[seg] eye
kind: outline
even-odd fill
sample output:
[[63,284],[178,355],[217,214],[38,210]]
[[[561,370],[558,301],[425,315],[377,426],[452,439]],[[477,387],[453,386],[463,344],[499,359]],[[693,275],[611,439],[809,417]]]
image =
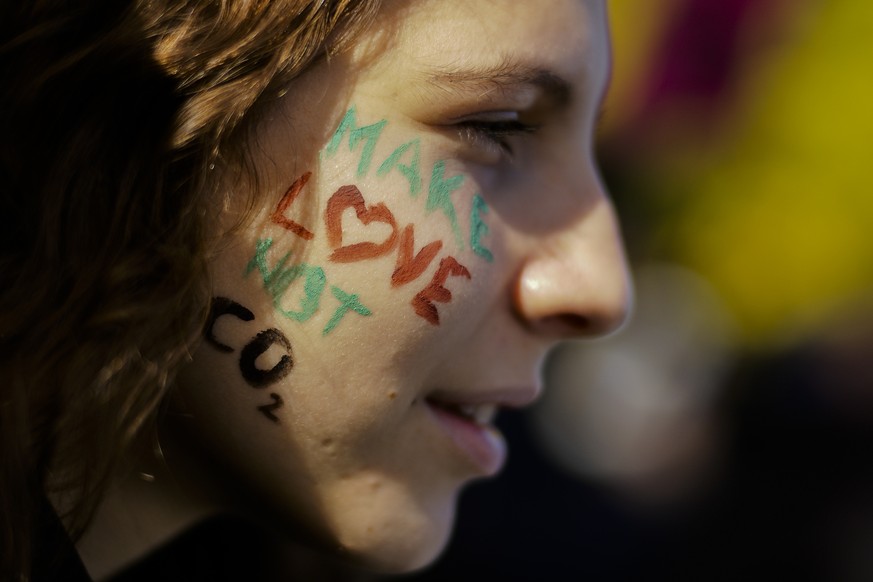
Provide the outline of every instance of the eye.
[[514,148],[516,137],[533,134],[540,126],[522,121],[518,112],[512,111],[500,112],[490,112],[462,118],[454,122],[453,126],[457,131],[460,138],[475,148],[486,152],[513,157],[516,152]]

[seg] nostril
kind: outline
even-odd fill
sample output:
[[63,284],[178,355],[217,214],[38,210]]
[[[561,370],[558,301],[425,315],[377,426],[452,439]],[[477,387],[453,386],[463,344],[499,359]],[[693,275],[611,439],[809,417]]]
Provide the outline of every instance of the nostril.
[[535,325],[540,331],[553,335],[588,337],[592,338],[608,334],[615,331],[621,327],[624,318],[611,317],[607,314],[600,315],[596,314],[583,315],[574,313],[563,313],[540,319]]
[[572,330],[580,332],[588,331],[592,326],[592,322],[590,318],[579,314],[563,314],[555,317],[558,323]]
[[540,331],[551,335],[570,336],[574,335],[579,336],[590,335],[596,332],[595,325],[591,318],[577,314],[568,313],[541,318],[535,325]]

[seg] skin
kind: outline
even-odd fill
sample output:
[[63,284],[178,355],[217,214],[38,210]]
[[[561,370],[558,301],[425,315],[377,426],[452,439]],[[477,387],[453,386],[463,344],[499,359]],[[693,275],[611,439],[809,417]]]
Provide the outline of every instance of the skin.
[[[213,260],[214,296],[231,299],[252,313],[250,322],[231,314],[217,318],[211,331],[224,349],[205,341],[184,373],[162,442],[171,470],[196,484],[198,498],[209,498],[209,506],[252,500],[245,508],[280,523],[300,525],[305,536],[336,548],[373,568],[404,572],[430,563],[445,545],[454,519],[456,496],[465,483],[495,471],[459,449],[436,422],[429,401],[522,406],[534,400],[541,389],[539,369],[547,350],[561,339],[595,336],[615,329],[626,317],[630,293],[623,252],[612,208],[593,162],[592,135],[610,69],[604,2],[597,0],[551,0],[547,3],[510,0],[388,2],[376,30],[365,35],[350,54],[319,64],[295,83],[255,132],[254,147],[265,203]],[[346,262],[333,261],[338,243],[325,214],[332,196],[343,186],[356,186],[368,207],[383,203],[396,221],[398,238],[407,225],[414,225],[413,254],[437,240],[441,249],[418,277],[402,285],[392,285],[400,243],[384,254]],[[270,270],[289,252],[287,267],[304,263],[322,269],[325,281],[318,309],[302,322],[280,312],[303,310],[304,277],[300,275],[277,301],[255,261],[257,246],[271,240],[263,262]],[[290,352],[294,368],[276,382],[255,388],[241,373],[240,356],[257,333],[278,329],[291,347],[272,346],[255,366],[267,370]],[[353,107],[358,128],[385,120],[367,168],[361,173],[362,143],[350,150],[347,134],[333,153],[326,150],[339,124]],[[469,278],[455,270],[442,285],[452,293],[450,302],[434,301],[438,324],[415,312],[414,297],[426,290],[447,256],[469,271]],[[341,246],[386,241],[393,231],[385,221],[365,224],[347,207],[339,217]],[[410,178],[395,168],[379,176],[379,168],[400,146],[417,139],[420,152],[421,191],[413,196]],[[508,118],[537,126],[537,130],[504,136],[511,153],[492,140],[464,129],[465,122]],[[449,197],[456,221],[430,191],[434,166],[442,168],[444,181],[461,175]],[[309,171],[308,181],[276,217],[276,210],[291,185]],[[336,322],[336,309],[352,294],[371,314],[348,309]],[[231,224],[243,210],[229,206],[225,216]],[[288,228],[289,221],[304,226],[309,238]],[[399,160],[411,164],[411,148]]]

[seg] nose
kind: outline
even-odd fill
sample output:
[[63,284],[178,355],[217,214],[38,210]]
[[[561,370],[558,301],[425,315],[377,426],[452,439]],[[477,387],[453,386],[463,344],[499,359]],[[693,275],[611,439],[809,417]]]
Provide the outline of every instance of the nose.
[[517,276],[514,304],[517,315],[531,328],[540,333],[562,338],[573,337],[592,337],[615,331],[625,320],[630,310],[632,291],[622,242],[613,206],[599,184],[593,194],[596,198],[585,214],[558,231],[540,235],[537,239],[531,241],[530,250]]

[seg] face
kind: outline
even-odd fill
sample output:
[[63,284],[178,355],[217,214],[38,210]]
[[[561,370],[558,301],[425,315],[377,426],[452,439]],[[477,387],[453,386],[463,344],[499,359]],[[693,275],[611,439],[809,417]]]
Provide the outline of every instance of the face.
[[592,132],[610,71],[605,9],[601,0],[549,0],[548,4],[509,0],[388,2],[374,30],[364,35],[349,54],[323,62],[298,79],[257,130],[254,142],[264,204],[212,262],[215,302],[204,342],[180,380],[179,399],[189,431],[225,468],[212,482],[240,484],[273,518],[302,525],[309,536],[329,543],[374,568],[406,571],[430,562],[448,540],[458,490],[471,479],[496,474],[504,460],[506,448],[492,423],[496,409],[530,404],[540,391],[539,367],[547,349],[560,339],[604,333],[623,321],[628,300],[627,278],[615,220],[592,159]]

